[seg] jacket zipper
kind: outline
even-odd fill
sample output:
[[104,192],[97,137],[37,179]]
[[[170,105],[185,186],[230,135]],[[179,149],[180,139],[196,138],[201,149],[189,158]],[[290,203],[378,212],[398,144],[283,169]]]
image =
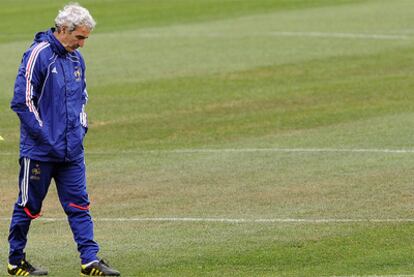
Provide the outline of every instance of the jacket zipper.
[[[68,141],[67,137],[68,133],[68,117],[67,98],[67,86],[66,77],[66,73],[64,69],[64,65],[61,61],[61,66],[63,74],[64,84],[65,98],[64,102],[65,104],[66,114],[65,133],[65,138],[66,144],[64,161],[68,160],[67,159],[68,153]],[[65,57],[61,59],[64,59],[64,62],[66,62],[66,57]]]

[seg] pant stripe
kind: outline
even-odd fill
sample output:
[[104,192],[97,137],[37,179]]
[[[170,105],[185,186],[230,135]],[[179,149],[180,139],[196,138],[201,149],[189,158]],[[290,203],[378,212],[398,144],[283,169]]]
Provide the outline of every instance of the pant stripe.
[[23,167],[24,172],[21,184],[21,196],[22,200],[20,204],[23,208],[27,203],[28,199],[28,189],[29,179],[30,163],[30,159],[28,158],[24,158],[24,169]]
[[26,172],[25,189],[25,198],[24,207],[27,204],[28,198],[29,180],[30,170],[30,160],[28,157],[27,159]]
[[24,191],[24,187],[26,172],[26,158],[23,158],[23,179],[22,177],[20,185],[21,197],[21,201],[19,205],[22,206],[23,206],[25,194]]
[[20,184],[21,197],[21,201],[19,205],[22,206],[23,206],[24,200],[24,195],[25,195],[24,191],[24,187],[26,172],[26,158],[23,158],[23,177]]

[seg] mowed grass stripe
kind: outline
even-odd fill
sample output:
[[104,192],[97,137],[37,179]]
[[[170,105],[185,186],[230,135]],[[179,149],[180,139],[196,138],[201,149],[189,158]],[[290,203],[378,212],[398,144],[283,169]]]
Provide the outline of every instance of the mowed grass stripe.
[[[413,229],[412,224],[364,225],[343,225],[339,230],[331,225],[311,225],[301,229],[296,225],[260,225],[255,227],[242,224],[210,224],[200,223],[190,226],[186,223],[150,223],[114,224],[110,222],[96,222],[96,238],[102,245],[102,254],[116,264],[122,270],[128,269],[126,276],[236,276],[323,276],[407,274],[413,271],[410,252],[410,233]],[[46,254],[36,256],[36,262],[47,266],[52,276],[74,276],[78,271],[79,266],[74,259],[77,251],[67,243],[71,236],[65,222],[34,222],[32,226],[32,237],[38,238],[31,243],[31,257],[37,250]],[[67,247],[67,251],[57,251],[54,255],[50,255],[49,246],[57,248]],[[378,265],[377,262],[380,257],[387,261],[387,264]],[[45,245],[42,241],[48,237],[51,244]],[[66,262],[66,270],[62,271],[62,259]],[[135,260],[134,266],[130,265],[130,260]],[[105,233],[108,228],[115,232]],[[128,234],[127,238],[120,234]],[[2,248],[0,253],[6,251]]]
[[[188,23],[200,21],[206,21],[239,16],[290,10],[313,8],[323,6],[334,6],[362,2],[355,0],[342,0],[333,2],[329,0],[318,0],[310,2],[301,0],[263,1],[254,2],[246,0],[231,1],[205,0],[195,2],[191,0],[170,1],[166,0],[157,1],[156,6],[151,0],[142,0],[138,2],[123,0],[97,2],[93,0],[86,0],[81,3],[91,10],[99,23],[98,32],[104,32],[123,29],[133,29],[146,27]],[[3,20],[0,24],[0,29],[4,30],[0,36],[0,42],[7,42],[11,40],[24,40],[28,36],[37,31],[36,26],[48,26],[56,15],[56,11],[64,6],[67,2],[61,0],[57,1],[38,0],[35,5],[29,5],[24,1],[20,0],[16,1],[3,0],[1,4],[0,16]],[[31,18],[30,24],[25,23],[22,19]],[[37,13],[42,16],[32,16]]]
[[[105,138],[116,129],[119,136],[110,138],[119,141],[119,147],[126,149],[156,149],[160,143],[171,148],[184,148],[234,142],[242,138],[257,137],[300,130],[317,128],[412,111],[410,103],[412,82],[413,65],[405,58],[413,49],[407,48],[378,55],[332,58],[297,64],[256,68],[251,70],[222,74],[181,78],[141,84],[119,84],[96,89],[96,96],[89,106],[91,132],[89,138],[95,142],[88,150],[107,149],[106,141],[98,138]],[[114,115],[106,110],[123,111]],[[117,88],[123,92],[115,95],[112,93]],[[94,94],[95,88],[91,88],[90,95]]]

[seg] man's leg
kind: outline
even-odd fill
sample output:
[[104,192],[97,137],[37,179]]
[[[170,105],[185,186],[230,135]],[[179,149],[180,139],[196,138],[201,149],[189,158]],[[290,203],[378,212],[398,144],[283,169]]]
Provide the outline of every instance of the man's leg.
[[17,202],[15,203],[10,228],[8,241],[10,245],[9,262],[12,265],[19,265],[25,257],[24,251],[27,241],[27,236],[30,226],[31,220],[35,219],[40,216],[40,214],[42,203],[47,193],[51,179],[51,171],[53,170],[53,166],[51,163],[47,163],[31,160],[27,158],[20,159],[19,190],[19,194]]
[[94,240],[93,223],[89,211],[89,200],[86,188],[86,171],[84,161],[85,160],[81,159],[77,161],[59,164],[59,165],[54,176],[60,201],[64,210],[68,217],[69,223],[78,247],[82,264],[86,264],[98,260],[97,255],[99,248],[98,244]]

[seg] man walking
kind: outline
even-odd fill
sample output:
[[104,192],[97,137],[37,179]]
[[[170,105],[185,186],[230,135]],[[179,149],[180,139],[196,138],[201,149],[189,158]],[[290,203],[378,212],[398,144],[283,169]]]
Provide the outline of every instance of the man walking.
[[21,122],[19,192],[18,199],[14,207],[9,234],[10,245],[8,271],[9,275],[30,276],[47,275],[47,271],[33,267],[26,259],[24,250],[31,221],[39,217],[43,201],[53,177],[56,183],[59,199],[67,217],[80,253],[81,263],[81,275],[92,276],[120,276],[119,272],[97,257],[99,247],[94,239],[93,224],[89,210],[89,200],[86,188],[86,179],[84,157],[83,140],[88,128],[85,108],[88,98],[85,81],[85,64],[82,56],[77,49],[83,45],[96,24],[88,10],[76,3],[67,5],[58,14],[55,20],[55,27],[45,32],[37,33],[33,43],[24,54],[17,75],[11,107],[17,114]]

